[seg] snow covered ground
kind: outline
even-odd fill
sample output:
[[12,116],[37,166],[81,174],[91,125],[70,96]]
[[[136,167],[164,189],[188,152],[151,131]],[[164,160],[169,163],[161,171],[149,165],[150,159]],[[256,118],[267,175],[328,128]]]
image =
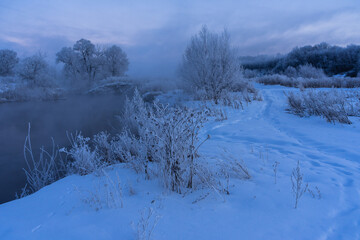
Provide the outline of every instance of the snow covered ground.
[[[209,189],[205,189],[181,195],[164,191],[161,185],[156,179],[148,180],[121,165],[110,166],[106,170],[108,177],[103,174],[93,174],[86,176],[69,176],[27,197],[0,205],[0,239],[136,239],[136,229],[143,209],[153,208],[154,212],[150,219],[150,224],[159,216],[160,218],[153,232],[152,239],[305,239],[360,239],[360,173],[360,119],[352,118],[353,125],[330,124],[320,117],[302,118],[286,113],[286,100],[283,91],[298,91],[298,90],[275,86],[262,86],[261,91],[265,101],[251,103],[243,110],[228,110],[228,120],[220,122],[212,121],[206,124],[203,135],[210,134],[211,138],[202,146],[201,155],[211,160],[216,159],[225,160],[230,155],[245,162],[252,176],[251,180],[230,179],[229,195],[219,195]],[[118,175],[122,188],[122,203],[118,202],[119,207],[96,204],[97,192],[109,185],[108,178],[116,180]],[[299,160],[304,177],[304,182],[309,184],[309,189],[314,192],[314,197],[307,191],[299,201],[298,209],[294,209],[295,198],[292,194],[291,174],[296,165]],[[279,162],[277,173],[277,183],[275,184],[273,163]]]

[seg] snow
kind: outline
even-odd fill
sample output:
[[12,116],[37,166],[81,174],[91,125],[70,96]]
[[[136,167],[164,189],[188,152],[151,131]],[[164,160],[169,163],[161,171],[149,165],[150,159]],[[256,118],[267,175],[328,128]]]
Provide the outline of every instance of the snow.
[[[106,207],[96,210],[86,203],[86,195],[106,177],[102,173],[97,173],[85,176],[72,175],[56,182],[27,197],[0,205],[0,239],[136,239],[136,225],[140,217],[140,211],[147,207],[153,208],[161,217],[153,233],[153,239],[329,239],[360,239],[360,207],[359,169],[360,123],[358,118],[352,118],[353,125],[329,124],[321,117],[300,118],[285,112],[286,104],[285,91],[299,91],[295,89],[276,86],[260,86],[264,101],[251,103],[242,110],[234,110],[227,108],[229,120],[208,122],[202,132],[203,136],[210,134],[211,138],[203,146],[200,152],[202,156],[208,158],[210,163],[216,159],[225,160],[228,154],[245,162],[252,176],[251,180],[230,179],[230,194],[220,196],[208,189],[199,190],[181,195],[165,191],[157,179],[146,180],[140,175],[120,164],[108,167],[105,171],[112,177],[119,176],[122,187],[123,199],[123,208],[110,208]],[[309,193],[305,193],[299,201],[298,209],[294,209],[295,200],[292,194],[290,175],[298,160],[304,175],[304,180],[315,193],[315,186],[320,189],[321,196],[312,197]],[[276,185],[274,181],[273,165],[275,161],[279,162]]]

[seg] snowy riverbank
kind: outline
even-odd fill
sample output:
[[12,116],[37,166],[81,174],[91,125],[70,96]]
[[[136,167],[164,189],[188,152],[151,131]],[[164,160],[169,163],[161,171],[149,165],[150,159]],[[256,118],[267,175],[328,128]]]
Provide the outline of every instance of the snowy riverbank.
[[[360,123],[358,118],[352,119],[353,125],[330,124],[320,117],[302,118],[286,113],[286,98],[283,91],[297,91],[299,90],[275,86],[267,87],[261,86],[264,101],[251,103],[242,110],[228,109],[228,120],[207,122],[202,133],[205,137],[208,133],[211,137],[201,148],[200,154],[211,162],[233,158],[244,161],[252,177],[248,180],[244,180],[229,178],[229,194],[218,194],[210,189],[206,189],[180,194],[166,192],[156,179],[148,180],[120,164],[107,167],[103,173],[80,176],[73,175],[56,182],[27,197],[0,205],[0,239],[135,239],[139,221],[143,209],[153,209],[149,224],[158,221],[153,232],[153,239],[322,239],[357,239],[360,234],[359,223],[360,151]],[[304,175],[304,182],[309,184],[309,188],[313,193],[306,192],[299,201],[299,207],[295,209],[290,176],[298,160]],[[121,184],[120,200],[115,202],[118,206],[109,206],[100,202],[108,202],[98,192],[107,191],[114,184]],[[276,184],[273,164],[278,161]]]

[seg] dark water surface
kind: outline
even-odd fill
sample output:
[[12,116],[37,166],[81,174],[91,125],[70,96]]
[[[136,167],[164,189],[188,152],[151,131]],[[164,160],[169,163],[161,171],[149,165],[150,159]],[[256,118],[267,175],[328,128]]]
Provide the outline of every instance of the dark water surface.
[[66,135],[66,131],[73,132],[80,131],[86,136],[91,136],[101,131],[105,130],[109,132],[114,132],[119,126],[114,116],[120,113],[123,107],[125,97],[120,95],[112,95],[108,96],[79,96],[69,97],[65,100],[40,102],[6,103],[0,105],[0,204],[15,199],[15,192],[19,192],[25,184],[25,175],[22,169],[25,165],[23,153],[23,147],[29,122],[31,125],[31,133],[32,147],[35,153],[43,145],[50,150],[51,144],[51,137],[53,137],[56,145],[63,146],[68,146],[69,142]]

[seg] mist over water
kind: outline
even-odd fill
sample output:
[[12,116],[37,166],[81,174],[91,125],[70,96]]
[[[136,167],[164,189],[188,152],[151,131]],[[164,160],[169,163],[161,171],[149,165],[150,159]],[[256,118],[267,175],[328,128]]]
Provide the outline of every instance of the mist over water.
[[121,114],[125,98],[125,95],[109,95],[105,96],[73,96],[69,97],[65,100],[40,102],[24,102],[0,104],[0,204],[11,200],[15,198],[15,192],[19,192],[25,185],[26,181],[24,171],[25,163],[23,153],[23,149],[25,138],[27,134],[28,123],[31,123],[31,135],[32,147],[36,158],[38,157],[40,147],[43,146],[50,151],[52,146],[51,137],[55,139],[55,144],[61,147],[70,145],[65,131],[72,132],[81,131],[84,136],[91,136],[101,131],[107,131],[111,133],[115,133],[119,127],[118,122],[115,116]]

